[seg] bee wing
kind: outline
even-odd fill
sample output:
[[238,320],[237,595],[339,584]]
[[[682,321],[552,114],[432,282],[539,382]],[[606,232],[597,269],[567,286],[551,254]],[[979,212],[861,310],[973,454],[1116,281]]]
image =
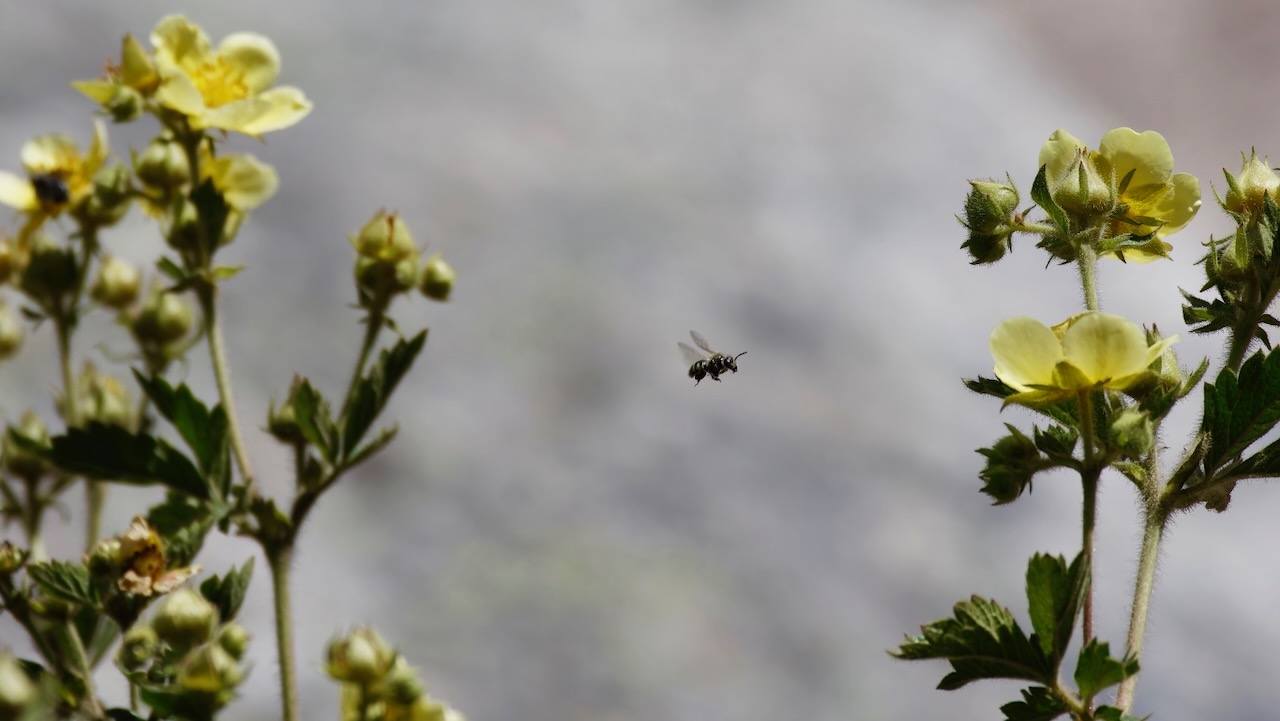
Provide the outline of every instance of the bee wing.
[[707,359],[705,355],[687,344],[682,342],[678,342],[678,346],[681,351],[686,364],[691,365],[698,361]]
[[695,331],[690,330],[691,337],[697,346],[710,355],[714,355],[716,352],[709,344],[704,337]]

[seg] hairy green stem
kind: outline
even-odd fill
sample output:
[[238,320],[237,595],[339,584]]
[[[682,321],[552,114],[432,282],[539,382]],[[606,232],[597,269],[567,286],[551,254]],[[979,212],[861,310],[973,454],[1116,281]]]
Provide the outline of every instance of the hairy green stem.
[[1085,590],[1082,615],[1082,643],[1087,644],[1093,637],[1094,594],[1093,571],[1097,497],[1101,468],[1096,462],[1092,400],[1088,390],[1080,390],[1077,395],[1077,405],[1081,420],[1081,434],[1083,442],[1082,500],[1082,554],[1085,576],[1088,580]]
[[292,552],[292,539],[284,543],[270,545],[264,544],[264,550],[267,556],[272,577],[276,626],[276,636],[281,689],[282,721],[298,721],[299,715],[295,657],[292,636],[292,620],[289,588]]
[[211,284],[204,287],[198,292],[205,324],[205,331],[209,346],[213,370],[220,399],[228,419],[228,437],[233,455],[242,477],[245,487],[245,497],[252,498],[255,494],[255,478],[238,419],[223,336],[216,310],[216,286]]
[[1090,311],[1099,311],[1099,303],[1096,279],[1096,273],[1098,257],[1094,248],[1087,244],[1082,244],[1079,250],[1078,266],[1086,309]]
[[345,417],[354,398],[370,354],[385,323],[385,306],[376,306],[369,309],[368,315],[365,320],[365,332],[361,347],[339,417]]
[[[1135,658],[1140,656],[1154,587],[1160,545],[1168,516],[1156,505],[1150,503],[1144,515],[1144,529],[1126,646],[1126,655]],[[1132,705],[1137,679],[1136,675],[1124,680],[1117,691],[1116,706],[1127,713]]]
[[94,719],[106,719],[105,710],[97,698],[93,680],[92,669],[80,635],[73,623],[67,621],[62,629],[62,635],[66,646],[72,655],[71,661],[75,666],[76,671],[84,683],[85,697],[83,704],[89,716]]

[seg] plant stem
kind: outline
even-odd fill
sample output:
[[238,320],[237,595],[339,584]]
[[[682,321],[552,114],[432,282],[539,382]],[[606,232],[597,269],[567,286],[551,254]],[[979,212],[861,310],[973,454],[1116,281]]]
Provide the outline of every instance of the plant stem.
[[92,670],[82,641],[75,625],[68,621],[63,629],[62,634],[72,658],[77,673],[84,682],[85,696],[83,703],[86,707],[87,713],[94,719],[105,719],[105,711],[97,698],[92,676]]
[[[1160,544],[1168,516],[1155,504],[1149,503],[1144,515],[1144,529],[1129,628],[1126,644],[1126,656],[1137,658],[1141,652],[1155,579]],[[1137,680],[1136,675],[1123,680],[1117,693],[1116,706],[1127,713],[1131,707]]]
[[363,374],[363,370],[367,363],[373,347],[385,322],[385,306],[370,307],[365,322],[366,328],[360,351],[353,372],[339,418],[345,417],[355,396],[356,391]]
[[1095,250],[1091,245],[1081,244],[1079,251],[1078,265],[1086,309],[1090,311],[1099,311],[1099,302],[1096,281],[1097,255]]
[[1094,585],[1093,580],[1094,538],[1098,489],[1101,470],[1094,458],[1095,454],[1092,399],[1088,390],[1081,390],[1077,396],[1077,405],[1081,420],[1081,434],[1083,441],[1082,500],[1082,557],[1087,580],[1082,615],[1082,643],[1087,644],[1093,637]]
[[[71,347],[71,337],[75,323],[74,310],[59,306],[53,315],[63,390],[63,405],[62,410],[67,427],[77,427],[81,423]],[[105,490],[100,482],[89,478],[84,478],[86,494],[86,518],[85,553],[91,553],[101,533],[101,518],[105,497]]]
[[256,495],[255,478],[238,420],[230,375],[229,365],[226,358],[225,345],[216,310],[216,297],[217,287],[211,283],[202,287],[197,294],[200,300],[215,379],[221,401],[228,418],[228,436],[233,454],[245,485],[245,496],[250,499]]
[[292,539],[283,543],[264,546],[272,576],[276,625],[276,635],[282,699],[282,721],[298,721],[298,700],[296,676],[296,664],[292,639],[292,622],[289,580],[292,552]]

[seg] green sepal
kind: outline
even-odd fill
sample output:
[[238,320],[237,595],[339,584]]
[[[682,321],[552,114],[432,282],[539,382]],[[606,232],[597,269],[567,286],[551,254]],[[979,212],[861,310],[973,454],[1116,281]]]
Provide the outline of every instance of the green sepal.
[[1065,234],[1070,232],[1070,225],[1066,213],[1054,200],[1051,195],[1047,179],[1047,165],[1041,165],[1032,186],[1031,193],[1032,200],[1045,211],[1049,218],[1058,229]]
[[1001,678],[1025,680],[1048,686],[1054,682],[1055,667],[1052,662],[1018,625],[1008,610],[991,601],[975,595],[968,600],[955,604],[953,617],[937,621],[922,627],[922,635],[908,638],[893,656],[908,660],[943,659],[949,662],[953,671],[945,676],[937,687],[942,690],[955,690],[976,680]]
[[1139,661],[1131,655],[1119,660],[1109,656],[1109,643],[1099,641],[1095,638],[1090,640],[1088,644],[1080,651],[1074,675],[1080,696],[1086,700],[1094,698],[1100,691],[1118,684],[1139,672]]
[[1041,650],[1056,666],[1060,664],[1073,633],[1074,627],[1088,584],[1088,574],[1078,554],[1068,567],[1064,557],[1036,553],[1029,561],[1026,576],[1026,590],[1030,617],[1034,631],[1033,639],[1038,641]]
[[299,430],[309,443],[318,450],[323,457],[332,464],[337,462],[338,433],[329,404],[307,379],[303,378],[297,385],[293,393],[292,401]]

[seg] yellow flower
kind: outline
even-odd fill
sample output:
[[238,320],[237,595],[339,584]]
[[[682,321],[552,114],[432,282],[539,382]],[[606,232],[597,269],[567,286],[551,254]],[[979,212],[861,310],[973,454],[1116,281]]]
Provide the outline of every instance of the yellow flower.
[[997,378],[1018,392],[1006,398],[1005,404],[1014,403],[1038,406],[1076,395],[1080,391],[1102,388],[1123,391],[1147,377],[1149,368],[1178,337],[1174,336],[1148,346],[1145,333],[1138,324],[1116,315],[1091,311],[1076,315],[1051,328],[1032,318],[1022,317],[1003,321],[990,335],[990,346]]
[[1201,205],[1199,180],[1189,173],[1172,173],[1173,157],[1167,141],[1159,133],[1152,131],[1139,133],[1129,128],[1118,128],[1105,133],[1097,150],[1092,150],[1064,130],[1056,130],[1041,148],[1039,162],[1046,167],[1046,175],[1055,198],[1078,192],[1078,162],[1088,161],[1087,176],[1099,176],[1117,190],[1115,200],[1125,219],[1112,218],[1109,236],[1131,233],[1137,237],[1154,233],[1150,241],[1141,247],[1112,251],[1108,255],[1127,261],[1147,262],[1167,256],[1172,247],[1162,239],[1186,227]]
[[253,33],[238,33],[227,36],[215,50],[204,31],[181,15],[171,15],[162,19],[153,30],[150,40],[155,48],[154,63],[161,82],[154,97],[161,106],[185,115],[193,129],[214,128],[255,136],[293,126],[310,112],[312,105],[301,91],[291,86],[272,87],[280,71],[280,56],[274,44],[266,37]]
[[88,152],[82,155],[73,139],[59,133],[41,135],[26,143],[21,150],[21,161],[27,176],[23,177],[0,170],[0,202],[29,214],[40,220],[56,215],[66,208],[76,206],[92,194],[94,177],[105,162],[109,152],[105,126],[100,120],[94,119],[94,135]]
[[271,166],[260,161],[252,155],[227,155],[216,157],[208,157],[201,165],[202,174],[213,181],[214,186],[235,211],[248,212],[270,199],[278,189],[278,176]]

